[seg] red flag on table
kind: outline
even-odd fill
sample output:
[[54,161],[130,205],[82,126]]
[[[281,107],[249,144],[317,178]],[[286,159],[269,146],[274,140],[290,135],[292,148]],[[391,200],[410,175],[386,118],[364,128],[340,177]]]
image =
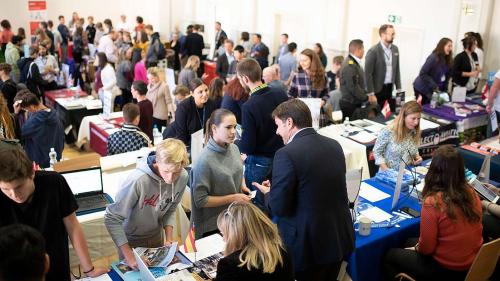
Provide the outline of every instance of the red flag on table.
[[184,243],[184,251],[187,253],[197,252],[196,246],[195,243],[195,232],[194,225],[193,225],[190,230],[188,234]]
[[391,114],[391,112],[389,104],[387,100],[386,100],[382,109],[381,112],[385,118],[385,119],[389,118],[389,117]]
[[422,104],[422,95],[418,95],[417,102],[421,107]]

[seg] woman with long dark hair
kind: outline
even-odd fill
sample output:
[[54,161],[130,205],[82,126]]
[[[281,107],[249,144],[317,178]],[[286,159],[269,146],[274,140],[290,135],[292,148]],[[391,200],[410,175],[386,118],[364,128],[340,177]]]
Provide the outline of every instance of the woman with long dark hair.
[[479,66],[479,62],[478,57],[475,51],[477,47],[477,39],[473,36],[469,36],[462,39],[464,51],[455,56],[453,66],[452,76],[453,86],[466,87],[468,93],[474,93],[477,87],[478,79],[481,69]]
[[231,111],[224,109],[217,109],[211,115],[206,124],[205,139],[206,144],[193,168],[191,180],[192,196],[192,215],[191,219],[196,229],[196,238],[201,238],[218,232],[217,223],[217,218],[219,214],[227,208],[230,203],[237,201],[244,201],[249,202],[252,198],[247,194],[251,192],[245,185],[243,179],[243,165],[238,147],[234,143],[236,136],[236,119],[234,115]]
[[418,241],[408,241],[405,249],[390,249],[385,259],[385,267],[388,280],[392,280],[397,273],[404,272],[418,280],[464,280],[468,270],[473,262],[483,242],[481,220],[482,216],[481,203],[477,194],[465,179],[464,162],[457,150],[450,145],[444,145],[435,151],[429,170],[425,178],[425,184],[422,192],[423,200],[421,213],[420,234]]
[[437,45],[431,54],[427,57],[426,61],[422,67],[418,76],[415,80],[413,84],[416,100],[421,96],[422,100],[422,105],[430,103],[433,92],[446,92],[450,75],[451,77],[453,41],[448,38],[441,38]]
[[293,97],[306,98],[304,97],[320,98],[328,94],[328,81],[323,67],[317,54],[312,49],[305,49],[300,54],[298,71],[292,75],[290,88],[288,94]]
[[315,43],[314,46],[314,50],[319,57],[321,63],[324,69],[327,65],[327,57],[321,44],[322,43]]

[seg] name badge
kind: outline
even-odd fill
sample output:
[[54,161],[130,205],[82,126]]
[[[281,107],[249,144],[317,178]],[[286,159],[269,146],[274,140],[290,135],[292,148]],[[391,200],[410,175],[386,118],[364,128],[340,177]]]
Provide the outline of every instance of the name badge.
[[444,75],[442,75],[441,80],[441,82],[444,82],[446,80],[446,76]]

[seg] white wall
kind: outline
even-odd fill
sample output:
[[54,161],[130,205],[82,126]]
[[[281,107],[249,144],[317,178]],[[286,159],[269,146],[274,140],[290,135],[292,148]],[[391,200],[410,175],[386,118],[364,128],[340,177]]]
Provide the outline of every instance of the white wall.
[[[374,29],[386,22],[389,14],[401,16],[402,21],[396,25],[396,43],[400,48],[403,86],[408,90],[426,57],[432,50],[441,37],[448,37],[455,42],[455,53],[462,50],[460,41],[465,31],[476,30],[483,35],[485,43],[485,71],[500,69],[500,1],[496,0],[329,0],[105,0],[47,0],[48,17],[56,22],[58,14],[64,14],[68,20],[74,10],[83,16],[93,15],[98,22],[107,17],[118,23],[120,14],[125,14],[131,23],[135,23],[135,16],[140,15],[166,38],[175,27],[184,32],[186,25],[192,23],[200,23],[205,25],[205,41],[212,44],[214,36],[213,25],[215,20],[222,22],[223,28],[232,39],[237,39],[242,31],[257,32],[263,34],[263,41],[270,47],[272,55],[277,51],[279,34],[288,33],[291,41],[297,42],[300,50],[311,47],[316,42],[322,43],[330,60],[334,55],[345,54],[350,39],[358,38],[364,40],[366,50],[376,41],[377,37],[373,35]],[[14,27],[23,26],[28,30],[28,21],[27,0],[1,0],[0,19],[8,18]],[[462,9],[465,4],[474,9],[474,13],[466,16]]]

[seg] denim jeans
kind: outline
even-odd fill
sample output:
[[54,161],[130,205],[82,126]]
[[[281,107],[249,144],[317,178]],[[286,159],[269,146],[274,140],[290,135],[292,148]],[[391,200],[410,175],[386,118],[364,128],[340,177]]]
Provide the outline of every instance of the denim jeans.
[[251,190],[257,190],[256,197],[252,200],[257,206],[263,210],[265,210],[264,195],[257,189],[252,185],[252,182],[256,182],[260,184],[267,179],[270,179],[267,177],[271,174],[273,159],[274,158],[270,157],[258,156],[248,155],[245,161],[245,180],[247,187]]

